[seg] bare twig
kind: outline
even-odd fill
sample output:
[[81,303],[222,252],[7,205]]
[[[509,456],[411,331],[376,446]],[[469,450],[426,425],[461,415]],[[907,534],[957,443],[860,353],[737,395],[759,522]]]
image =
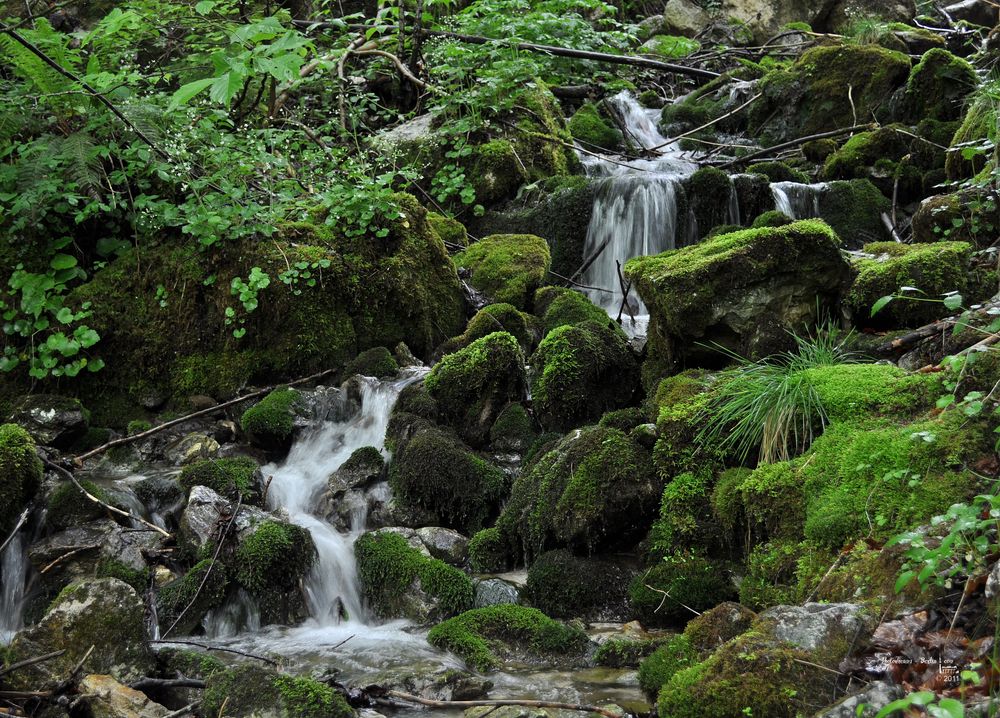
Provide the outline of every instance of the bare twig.
[[763,93],[758,93],[749,100],[738,107],[700,126],[676,136],[648,150],[651,152],[659,150],[700,131],[708,128],[738,113],[763,96]]
[[200,705],[200,702],[195,702],[163,716],[163,718],[179,718],[188,714],[193,714],[194,709]]
[[408,702],[435,708],[462,708],[482,706],[520,706],[542,708],[551,708],[596,713],[611,718],[620,718],[620,714],[598,706],[577,704],[561,702],[520,699],[504,700],[446,701],[434,700],[396,691],[388,691],[386,695]]
[[62,649],[35,657],[23,660],[0,669],[0,676],[6,675],[19,669],[47,661],[65,654],[65,649]]
[[43,575],[60,563],[76,554],[86,551],[94,550],[100,548],[100,544],[95,544],[77,548],[66,553],[60,556],[48,564],[39,571],[39,575]]
[[841,136],[851,134],[857,131],[874,129],[874,123],[869,123],[805,136],[742,156],[720,165],[722,169],[746,164],[753,160],[771,153],[790,148],[797,147],[814,140]]
[[255,659],[275,666],[279,665],[277,661],[267,657],[226,647],[217,646],[197,641],[176,639],[164,640],[157,639],[149,642],[153,644],[168,644],[190,645],[210,650],[220,651]]
[[22,513],[13,529],[0,547],[0,555],[17,534],[26,521],[30,513],[30,511],[27,507]]

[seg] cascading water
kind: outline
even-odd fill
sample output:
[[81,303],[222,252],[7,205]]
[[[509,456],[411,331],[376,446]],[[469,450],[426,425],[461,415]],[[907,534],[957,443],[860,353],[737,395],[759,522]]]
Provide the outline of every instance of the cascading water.
[[24,602],[24,591],[29,567],[29,563],[22,533],[18,533],[9,542],[0,557],[0,645],[6,645],[11,641],[14,635],[22,626]]
[[792,219],[796,220],[816,218],[820,216],[820,198],[827,188],[826,183],[806,184],[791,182],[778,182],[771,184],[771,191],[775,201],[776,209]]
[[[597,181],[593,207],[584,248],[584,257],[589,258],[600,252],[579,281],[590,288],[586,290],[590,299],[613,316],[617,316],[623,299],[617,265],[637,256],[655,254],[675,247],[679,228],[678,193],[682,192],[681,180],[697,168],[661,135],[657,127],[658,111],[644,108],[626,91],[609,100],[620,115],[632,142],[640,145],[643,150],[655,150],[663,155],[652,159],[621,161],[608,157],[580,156],[588,174]],[[644,334],[648,320],[647,311],[632,291],[629,307],[622,312],[624,328],[631,334]],[[629,319],[629,308],[635,319]]]

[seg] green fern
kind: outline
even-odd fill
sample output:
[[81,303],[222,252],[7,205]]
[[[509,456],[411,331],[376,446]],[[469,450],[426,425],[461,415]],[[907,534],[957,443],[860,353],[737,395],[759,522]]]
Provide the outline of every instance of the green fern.
[[60,158],[65,165],[67,175],[77,186],[79,191],[86,194],[96,201],[100,200],[101,196],[103,172],[97,147],[91,134],[84,131],[77,131],[62,139],[59,150]]

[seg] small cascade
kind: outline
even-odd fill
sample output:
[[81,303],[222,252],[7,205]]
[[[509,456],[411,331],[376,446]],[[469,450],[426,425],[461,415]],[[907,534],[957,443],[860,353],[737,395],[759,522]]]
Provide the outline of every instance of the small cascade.
[[[585,155],[581,158],[589,176],[598,180],[584,251],[585,259],[597,255],[580,280],[592,301],[616,318],[622,305],[622,294],[617,266],[636,256],[656,254],[677,246],[676,236],[681,229],[678,216],[678,196],[682,193],[681,180],[695,171],[696,167],[660,134],[657,125],[659,111],[644,108],[626,91],[610,99],[624,123],[630,140],[639,143],[645,151],[656,149],[664,154],[653,159],[621,161],[608,157],[597,158]],[[622,313],[625,330],[631,334],[644,334],[648,321],[647,310],[632,291],[629,306]],[[635,317],[634,322],[629,319],[629,309]]]
[[816,218],[820,216],[820,198],[827,188],[826,183],[806,184],[791,182],[777,182],[770,185],[776,208],[790,218],[796,220]]
[[225,604],[209,612],[203,620],[202,625],[205,631],[205,636],[210,639],[233,637],[243,630],[254,632],[259,631],[261,627],[259,607],[253,598],[244,589],[239,589],[235,597],[231,599]]
[[24,593],[29,568],[29,564],[23,532],[19,532],[9,542],[0,557],[0,645],[6,645],[12,640],[14,635],[23,625]]

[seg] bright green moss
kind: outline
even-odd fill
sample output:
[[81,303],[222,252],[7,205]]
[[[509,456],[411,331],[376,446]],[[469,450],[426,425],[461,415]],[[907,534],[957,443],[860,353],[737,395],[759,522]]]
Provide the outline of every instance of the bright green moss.
[[497,418],[490,431],[490,444],[494,449],[509,450],[524,452],[530,447],[537,434],[534,421],[522,404],[516,403],[506,407]]
[[916,122],[926,118],[944,121],[959,120],[964,99],[976,88],[978,79],[974,68],[965,60],[954,55],[942,48],[933,48],[925,53],[911,71],[902,100],[901,114],[909,121]]
[[820,196],[820,216],[833,229],[845,248],[856,249],[869,242],[889,239],[888,233],[881,219],[881,213],[891,210],[891,203],[872,182],[866,179],[857,179],[831,182]]
[[934,375],[911,373],[889,364],[840,364],[815,367],[804,371],[804,375],[817,393],[828,419],[833,422],[851,421],[872,417],[892,417],[905,418],[912,417],[930,408],[938,395],[939,381]]
[[216,673],[226,670],[226,665],[220,660],[209,654],[196,651],[171,648],[160,648],[156,653],[157,661],[164,669],[166,675],[178,674],[188,677],[204,680]]
[[594,665],[612,668],[638,668],[643,660],[649,656],[667,640],[661,638],[649,639],[635,639],[614,637],[601,643],[594,655]]
[[824,178],[830,180],[842,180],[867,177],[870,169],[879,160],[899,161],[909,150],[909,143],[905,135],[901,134],[898,126],[886,126],[870,132],[860,132],[852,137],[840,148],[826,159],[823,171]]
[[802,480],[792,464],[787,461],[774,464],[762,464],[744,478],[738,489],[741,498],[743,513],[752,535],[771,538],[787,538],[796,539],[801,536],[805,514]]
[[427,221],[432,230],[436,232],[443,242],[447,245],[458,248],[465,248],[468,244],[468,236],[465,226],[457,220],[432,211],[427,213]]
[[778,227],[790,224],[794,221],[782,212],[778,210],[772,210],[763,213],[754,219],[751,228],[770,227]]
[[865,244],[865,252],[873,256],[853,260],[858,275],[847,297],[847,301],[858,322],[883,326],[920,326],[952,313],[943,303],[903,299],[895,300],[871,317],[871,308],[881,297],[902,293],[902,287],[916,287],[924,293],[917,298],[934,299],[952,291],[967,294],[970,287],[969,263],[973,247],[963,242],[939,242],[931,244],[901,245],[894,243]]
[[342,695],[329,686],[309,678],[277,673],[249,662],[231,669],[213,672],[208,678],[201,709],[208,715],[255,715],[262,711],[276,718],[351,718],[355,714]]
[[251,534],[241,541],[236,551],[235,579],[250,592],[259,594],[271,591],[295,591],[315,559],[315,548],[308,531],[296,525],[274,521],[265,521],[257,526]]
[[704,656],[748,630],[756,617],[753,611],[737,603],[726,601],[705,611],[690,620],[685,627],[683,635],[695,653]]
[[810,179],[805,173],[791,167],[787,163],[776,161],[752,164],[746,168],[746,172],[754,174],[762,174],[766,176],[770,182],[795,182],[805,184],[809,183]]
[[664,482],[672,480],[675,476],[688,471],[699,473],[705,471],[712,473],[720,460],[719,452],[709,447],[699,445],[695,440],[705,421],[706,412],[712,401],[711,385],[701,376],[691,371],[662,381],[654,399],[660,407],[656,416],[658,438],[654,446],[653,455],[654,465],[658,475]]
[[361,375],[384,379],[395,376],[399,372],[399,367],[391,352],[387,348],[379,346],[365,351],[349,362],[344,368],[342,375],[346,377]]
[[495,302],[511,304],[521,310],[530,310],[532,299],[536,290],[543,285],[550,267],[550,253],[545,240],[533,235],[515,235],[509,234],[484,237],[454,258],[459,267],[471,270],[471,284],[491,297]]
[[475,572],[488,573],[501,571],[506,568],[507,550],[507,543],[500,530],[494,526],[476,532],[470,539],[468,550],[471,569]]
[[990,153],[981,154],[977,153],[967,158],[962,150],[964,146],[986,140],[995,140],[998,134],[997,115],[993,100],[987,93],[980,93],[971,100],[951,141],[945,164],[947,180],[958,181],[975,177],[987,169],[996,166]]
[[103,577],[116,578],[132,586],[140,595],[145,592],[149,584],[150,572],[148,568],[134,569],[117,560],[104,557],[99,561],[95,573],[96,577]]
[[241,426],[244,431],[266,444],[284,444],[290,441],[294,426],[295,408],[300,399],[300,393],[292,388],[275,389],[255,405],[244,412],[241,419]]
[[666,485],[661,498],[659,518],[652,528],[650,535],[655,550],[663,556],[685,548],[715,548],[722,539],[713,520],[710,497],[713,479],[711,472],[700,471],[695,473],[687,472],[680,474]]
[[661,646],[641,662],[638,675],[639,685],[643,692],[651,698],[655,698],[662,687],[678,672],[692,665],[697,662],[697,653],[693,649],[688,639],[683,635],[676,635],[669,642]]
[[179,480],[182,487],[188,492],[195,486],[206,486],[222,496],[235,500],[238,496],[242,496],[245,503],[259,505],[261,498],[260,494],[259,467],[254,459],[244,456],[232,457],[234,458],[203,460],[186,466],[182,469]]
[[471,610],[437,625],[428,633],[428,640],[433,646],[459,654],[474,670],[485,671],[499,667],[504,654],[526,653],[537,659],[556,661],[568,657],[580,657],[587,644],[587,637],[580,629],[567,626],[548,617],[537,609],[508,604],[492,606]]
[[220,562],[206,559],[199,562],[183,576],[161,587],[157,593],[157,616],[164,629],[176,623],[175,632],[181,635],[188,634],[200,625],[207,612],[223,604],[229,582],[227,568]]
[[[735,598],[736,592],[727,576],[727,572],[722,564],[695,553],[678,551],[669,555],[636,578],[629,587],[630,597],[633,611],[645,625],[667,625],[688,620],[692,615],[691,610],[703,611],[731,598]],[[670,595],[665,601],[663,591]]]
[[621,147],[623,139],[622,133],[601,116],[596,106],[591,103],[585,103],[570,119],[567,126],[574,139],[581,143],[585,148],[603,150],[615,150]]
[[2,424],[0,428],[0,532],[6,536],[14,526],[20,514],[33,498],[41,482],[42,474],[42,465],[35,451],[35,444],[30,435],[22,428],[13,424]]
[[467,174],[475,190],[477,201],[488,206],[512,197],[527,178],[526,169],[520,160],[512,142],[506,139],[495,139],[475,147],[473,155],[472,172]]
[[741,486],[752,470],[744,468],[732,468],[721,472],[713,490],[711,499],[713,514],[727,533],[731,535],[745,535],[744,527],[746,519],[743,506],[743,498],[740,491]]
[[148,420],[133,420],[128,423],[127,428],[127,435],[132,436],[149,430],[152,426]]
[[451,339],[443,345],[442,350],[444,354],[452,353],[468,346],[473,342],[495,332],[506,332],[515,337],[523,350],[528,351],[536,340],[528,323],[534,319],[509,304],[501,303],[488,305],[477,312],[470,320],[464,332],[460,335]]
[[426,620],[427,616],[412,616],[411,598],[415,582],[419,581],[421,591],[437,601],[436,614],[438,618],[459,613],[473,605],[474,591],[470,578],[461,571],[439,560],[428,557],[409,545],[405,538],[394,532],[365,534],[357,540],[354,547],[360,582],[366,596],[376,614],[384,618],[409,617],[415,620]]
[[557,327],[547,334],[530,360],[532,373],[531,390],[534,410],[540,424],[546,429],[565,430],[595,420],[607,411],[627,406],[631,401],[638,384],[638,368],[623,332],[610,326],[606,315],[602,322],[592,321]]
[[438,429],[428,429],[415,435],[393,459],[389,473],[390,483],[399,501],[408,506],[416,507],[432,513],[439,524],[457,529],[467,535],[483,527],[495,513],[508,482],[499,469],[468,450],[453,437]]
[[[754,546],[748,558],[746,573],[740,585],[739,593],[740,603],[758,612],[775,605],[798,605],[807,598],[813,587],[799,581],[800,570],[808,571],[819,556],[823,572],[827,570],[831,561],[828,554],[807,543],[790,540],[776,540]],[[847,601],[853,597],[844,597]]]
[[607,322],[607,315],[605,311],[595,305],[581,293],[569,289],[556,287],[544,287],[536,293],[535,303],[536,311],[542,312],[543,331],[546,335],[552,330],[560,326],[569,325],[575,325],[590,320],[603,323]]

